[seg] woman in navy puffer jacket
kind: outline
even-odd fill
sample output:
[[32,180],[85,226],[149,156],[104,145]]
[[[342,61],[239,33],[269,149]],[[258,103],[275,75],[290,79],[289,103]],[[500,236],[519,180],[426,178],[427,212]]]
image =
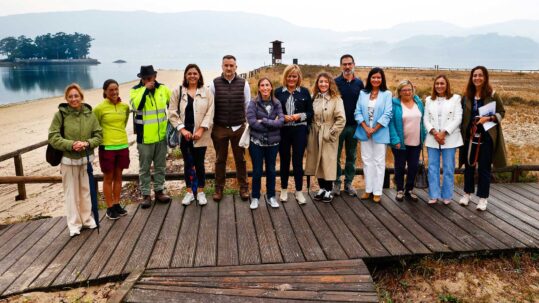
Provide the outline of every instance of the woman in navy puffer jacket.
[[261,78],[258,82],[258,93],[256,98],[249,103],[246,115],[250,128],[250,138],[249,151],[253,166],[252,185],[252,197],[250,207],[252,209],[256,209],[259,203],[261,186],[261,179],[263,172],[263,163],[265,160],[266,168],[266,202],[272,207],[280,207],[275,198],[276,158],[279,147],[279,143],[281,139],[280,130],[284,123],[284,117],[281,104],[273,95],[273,88],[271,82],[268,78]]

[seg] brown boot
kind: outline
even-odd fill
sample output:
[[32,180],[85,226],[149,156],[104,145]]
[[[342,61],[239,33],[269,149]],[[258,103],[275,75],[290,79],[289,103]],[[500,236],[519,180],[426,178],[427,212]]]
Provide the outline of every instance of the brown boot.
[[247,187],[240,187],[240,196],[243,201],[248,201],[250,196],[250,195],[249,191]]
[[219,187],[215,187],[215,191],[213,195],[213,199],[215,202],[219,202],[223,197],[223,188]]
[[156,202],[165,203],[169,203],[171,200],[170,196],[166,195],[163,191],[156,191],[155,194],[155,200]]
[[151,207],[151,196],[149,195],[144,195],[143,198],[143,200],[140,205],[142,209],[146,209]]

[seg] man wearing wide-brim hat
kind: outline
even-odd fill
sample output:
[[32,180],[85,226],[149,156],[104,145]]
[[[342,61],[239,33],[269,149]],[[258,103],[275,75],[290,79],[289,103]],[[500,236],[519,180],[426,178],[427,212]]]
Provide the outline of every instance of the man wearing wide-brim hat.
[[134,129],[137,136],[137,147],[139,155],[139,184],[143,199],[140,207],[148,209],[151,205],[151,177],[150,168],[153,161],[154,169],[154,182],[155,202],[170,203],[170,197],[164,193],[164,189],[167,147],[166,140],[166,130],[168,121],[166,113],[171,93],[169,89],[164,85],[156,81],[157,73],[151,64],[146,66],[141,66],[140,71],[136,76],[141,79],[139,83],[130,90],[130,99],[132,110],[134,113]]

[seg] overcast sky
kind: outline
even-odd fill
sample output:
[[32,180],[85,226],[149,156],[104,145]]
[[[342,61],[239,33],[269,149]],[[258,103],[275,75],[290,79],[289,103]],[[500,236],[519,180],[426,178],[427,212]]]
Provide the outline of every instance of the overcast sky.
[[390,27],[400,23],[418,21],[445,21],[461,26],[468,27],[517,19],[539,19],[539,0],[447,0],[443,1],[431,0],[399,0],[395,1],[381,0],[309,0],[268,0],[264,1],[248,0],[145,0],[0,0],[0,15],[8,15],[37,12],[65,11],[95,9],[124,11],[143,10],[155,12],[174,12],[198,10],[237,11],[248,12],[280,17],[297,25],[338,30],[360,30]]

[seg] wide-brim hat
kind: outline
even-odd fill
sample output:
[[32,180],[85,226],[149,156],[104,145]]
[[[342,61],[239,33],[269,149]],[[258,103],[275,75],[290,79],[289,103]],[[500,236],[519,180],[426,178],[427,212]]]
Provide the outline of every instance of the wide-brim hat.
[[140,69],[140,73],[136,74],[138,78],[142,78],[152,76],[157,74],[158,73],[154,70],[153,65],[149,65],[145,66],[141,66]]

